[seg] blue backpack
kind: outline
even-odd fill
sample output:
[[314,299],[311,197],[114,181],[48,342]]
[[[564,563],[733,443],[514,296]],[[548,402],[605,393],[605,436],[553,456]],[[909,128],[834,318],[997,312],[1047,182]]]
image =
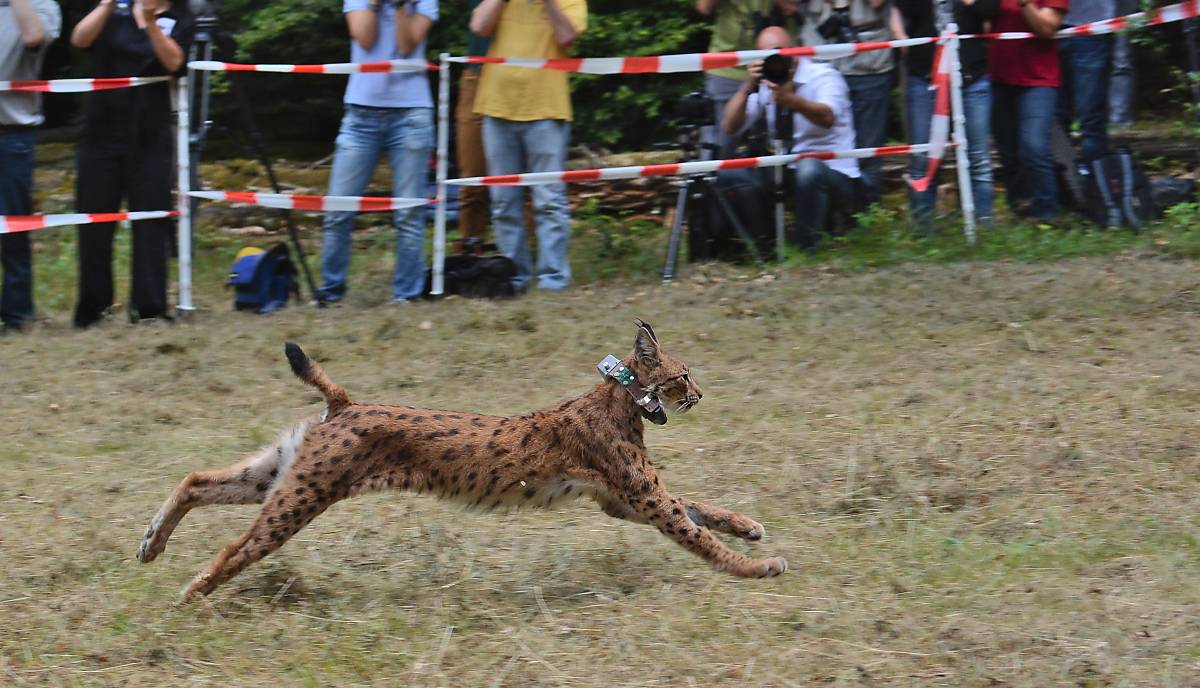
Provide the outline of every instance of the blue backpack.
[[299,291],[295,276],[295,270],[285,243],[278,243],[265,250],[254,247],[244,248],[237,254],[227,284],[235,289],[234,305],[236,310],[254,310],[259,313],[268,313],[285,308],[292,293],[299,299]]

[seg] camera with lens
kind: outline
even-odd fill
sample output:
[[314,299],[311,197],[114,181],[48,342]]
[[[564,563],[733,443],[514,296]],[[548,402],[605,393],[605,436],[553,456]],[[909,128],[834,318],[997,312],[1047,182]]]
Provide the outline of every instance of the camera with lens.
[[789,79],[792,63],[792,58],[777,53],[764,58],[762,65],[762,77],[766,80],[778,85],[786,83]]
[[853,43],[859,40],[858,33],[852,24],[848,7],[834,9],[831,15],[823,22],[817,26],[817,31],[825,40],[835,43]]
[[686,126],[702,127],[715,124],[715,104],[712,98],[701,91],[693,91],[680,98],[674,105],[672,109],[674,115],[682,120],[681,125]]

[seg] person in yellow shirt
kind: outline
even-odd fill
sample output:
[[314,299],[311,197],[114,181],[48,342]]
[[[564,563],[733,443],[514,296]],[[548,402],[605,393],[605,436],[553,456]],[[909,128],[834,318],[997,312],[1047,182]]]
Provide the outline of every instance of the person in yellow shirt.
[[[483,68],[475,99],[475,112],[483,116],[484,143],[489,175],[565,170],[572,112],[566,72],[489,64]],[[519,292],[528,289],[536,271],[538,289],[561,290],[570,284],[571,272],[567,257],[570,234],[570,217],[564,183],[532,185],[532,200],[538,247],[536,266],[531,266],[529,245],[523,230],[523,188],[519,186],[499,186],[491,188],[491,211],[494,236],[500,252],[514,260],[518,270],[513,285]],[[470,31],[493,39],[487,55],[546,59],[566,57],[569,46],[587,29],[586,0],[482,0],[470,17]]]

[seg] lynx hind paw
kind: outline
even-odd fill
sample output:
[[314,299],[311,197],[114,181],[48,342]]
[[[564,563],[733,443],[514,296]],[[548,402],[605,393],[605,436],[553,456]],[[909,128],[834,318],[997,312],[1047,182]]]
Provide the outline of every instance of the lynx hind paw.
[[785,558],[779,557],[764,560],[762,571],[758,577],[772,577],[780,575],[788,570],[788,564]]
[[155,540],[158,533],[158,518],[148,526],[140,542],[136,555],[137,560],[143,564],[153,562],[157,557],[165,548],[165,543],[160,544],[156,544]]

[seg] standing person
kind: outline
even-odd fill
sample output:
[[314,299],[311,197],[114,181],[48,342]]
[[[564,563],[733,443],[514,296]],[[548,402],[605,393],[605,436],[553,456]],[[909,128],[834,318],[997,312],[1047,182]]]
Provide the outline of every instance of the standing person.
[[[572,112],[566,72],[490,64],[483,69],[475,102],[475,112],[484,116],[483,131],[489,175],[564,170]],[[587,27],[587,8],[585,0],[483,0],[471,14],[470,28],[473,33],[493,39],[488,55],[509,57],[560,58]],[[533,208],[537,239],[536,273],[540,289],[561,290],[570,285],[571,271],[567,255],[570,232],[570,218],[564,183],[532,185]],[[524,192],[521,186],[498,186],[491,189],[492,226],[500,252],[513,259],[517,266],[514,288],[524,291],[533,278],[529,245],[523,229],[522,206]]]
[[[1059,49],[1063,82],[1059,93],[1058,112],[1063,125],[1070,131],[1072,122],[1077,120],[1081,137],[1080,159],[1085,163],[1103,156],[1108,153],[1108,90],[1112,64],[1114,35],[1110,34],[1074,36],[1060,41]],[[1076,26],[1113,17],[1116,13],[1116,0],[1072,0],[1069,11],[1063,18],[1063,27]]]
[[[43,122],[40,93],[4,92],[0,94],[0,215],[29,215],[32,211],[31,191],[34,162],[34,129]],[[0,81],[37,80],[47,47],[57,38],[61,29],[61,11],[54,0],[0,0]],[[28,325],[34,317],[31,240],[28,232],[0,235],[0,268],[3,274],[3,285],[0,294],[0,319],[4,331],[17,331]]]
[[[482,116],[474,112],[474,105],[481,68],[479,64],[467,64],[459,80],[459,91],[455,114],[456,126],[456,153],[459,175],[465,177],[483,176],[486,172],[486,160],[482,132]],[[458,188],[459,206],[458,225],[461,239],[474,237],[483,240],[485,236],[489,212],[488,187],[463,186]],[[483,56],[487,54],[491,39],[471,33],[468,38],[468,56]],[[473,11],[479,4],[481,0],[470,0],[468,8]]]
[[[781,25],[790,33],[794,32],[794,19],[800,0],[696,0],[695,9],[704,17],[714,16],[714,24],[708,52],[726,52],[754,49],[756,36],[769,25]],[[718,158],[726,158],[733,154],[737,141],[719,126],[727,103],[740,89],[746,76],[746,67],[733,67],[712,70],[705,73],[705,92],[714,104],[714,121],[718,124],[704,132],[704,142],[718,147],[712,153]]]
[[[124,197],[129,211],[170,210],[175,179],[175,143],[169,82],[138,87],[92,92],[88,96],[77,156],[76,202],[78,213],[117,212]],[[194,31],[194,20],[185,1],[177,5],[167,0],[141,0],[131,5],[127,0],[101,0],[72,30],[71,45],[90,50],[95,78],[182,74]],[[167,265],[172,245],[173,220],[164,219],[133,222],[130,320],[168,318]],[[77,327],[89,327],[105,317],[113,303],[112,259],[115,222],[78,227],[79,296],[73,321]]]
[[[338,133],[328,195],[359,196],[364,192],[383,152],[387,153],[392,176],[392,196],[414,198],[425,197],[429,163],[434,144],[433,103],[428,80],[424,71],[393,73],[358,73],[350,75],[344,97],[345,111]],[[352,61],[356,63],[398,59],[425,60],[425,39],[438,16],[438,0],[343,0],[343,12],[350,32]],[[425,288],[424,233],[425,207],[417,207],[395,210],[393,216],[397,233],[396,256],[391,303],[405,304],[419,297]],[[356,212],[330,212],[325,217],[322,248],[322,285],[318,297],[327,302],[339,302],[346,294],[352,242],[351,238]]]
[[1055,121],[1058,88],[1061,82],[1057,42],[1053,37],[1069,7],[1069,0],[1001,0],[999,11],[991,29],[996,32],[1033,32],[1037,38],[1026,40],[996,40],[990,46],[989,61],[993,103],[993,132],[1003,167],[1003,175],[1009,206],[1016,214],[1042,220],[1055,219],[1059,210],[1058,192],[1051,146],[1051,136]]
[[[990,224],[993,213],[994,186],[990,154],[991,96],[987,59],[988,43],[982,39],[960,42],[960,57],[963,79],[962,94],[972,193],[977,216],[983,225]],[[940,35],[950,23],[956,23],[960,34],[985,33],[985,24],[995,16],[999,7],[999,0],[895,0],[894,15],[897,21],[893,32],[898,39]],[[909,46],[905,60],[908,74],[905,90],[912,144],[929,143],[935,95],[931,88],[934,45]],[[930,235],[933,230],[932,224],[936,201],[937,184],[935,180],[924,193],[909,189],[910,207],[917,235]],[[927,155],[914,155],[910,163],[910,176],[914,179],[924,178],[927,168]]]
[[[843,75],[850,90],[853,111],[856,148],[881,147],[886,139],[894,62],[892,50],[875,50],[833,60],[831,64]],[[887,0],[806,0],[802,12],[801,44],[807,46],[836,43],[888,41],[892,38]],[[865,203],[878,203],[881,193],[881,158],[867,158],[859,161]]]

